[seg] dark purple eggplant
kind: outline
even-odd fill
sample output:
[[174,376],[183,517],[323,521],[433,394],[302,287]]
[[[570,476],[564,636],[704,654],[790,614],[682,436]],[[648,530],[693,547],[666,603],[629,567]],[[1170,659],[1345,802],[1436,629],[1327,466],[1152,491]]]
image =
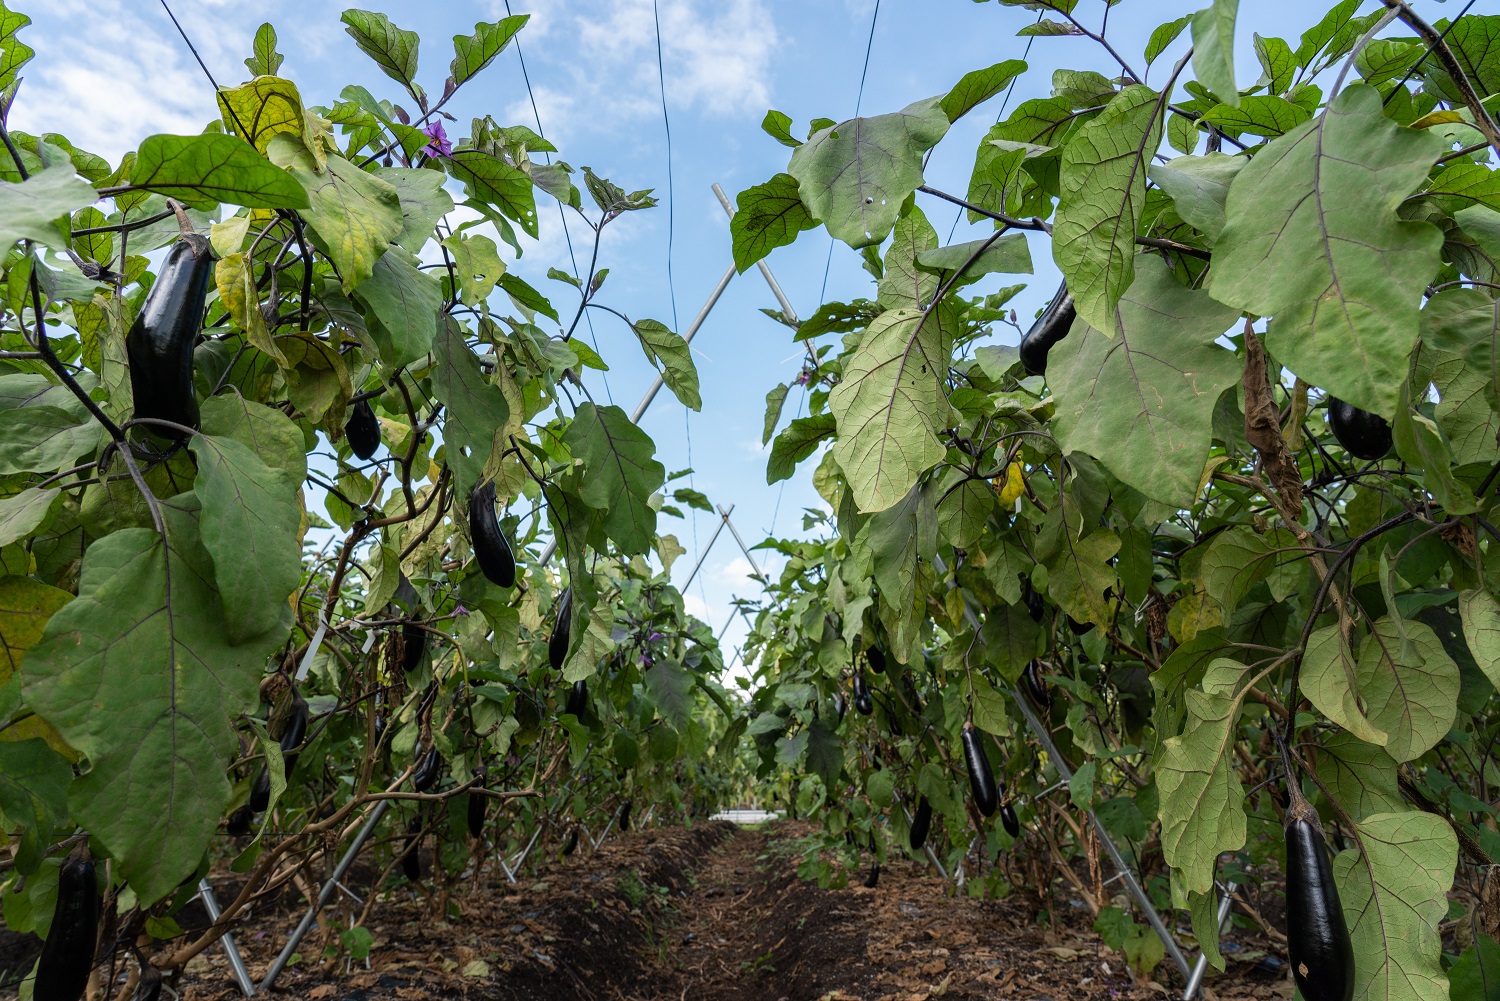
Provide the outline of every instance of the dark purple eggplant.
[[858,713],[865,716],[871,715],[873,711],[873,701],[872,696],[862,671],[856,669],[853,674],[854,705]]
[[1021,830],[1018,818],[1011,804],[1007,803],[1001,807],[1001,818],[1004,829],[1014,839],[1019,838]]
[[[193,380],[194,349],[202,324],[207,291],[214,272],[214,260],[208,239],[196,234],[184,235],[172,247],[125,339],[134,401],[134,417],[161,420],[196,429],[199,424],[199,410]],[[157,424],[146,424],[151,433],[168,440],[180,440],[186,436],[180,431]]]
[[993,816],[998,806],[998,794],[992,770],[984,750],[981,733],[970,723],[965,723],[961,736],[974,804],[985,817]]
[[920,799],[911,825],[909,843],[912,851],[920,851],[924,846],[930,830],[932,815],[932,807],[924,795]]
[[233,811],[229,816],[226,823],[226,835],[233,837],[242,837],[250,834],[254,812],[248,803]]
[[406,622],[402,626],[403,651],[402,662],[403,670],[408,673],[414,671],[420,666],[426,650],[427,640],[427,631],[414,623]]
[[247,804],[252,813],[260,813],[265,811],[269,805],[271,791],[268,766],[262,764],[253,783]]
[[886,658],[884,652],[877,646],[872,645],[866,649],[865,653],[867,661],[871,670],[878,674],[883,674],[886,669]]
[[487,797],[481,794],[471,793],[468,795],[467,812],[467,826],[471,837],[477,840],[482,837],[487,813]]
[[433,787],[439,779],[442,769],[442,759],[436,747],[431,747],[414,770],[412,778],[413,788],[418,792],[424,792]]
[[569,857],[577,848],[579,837],[579,832],[576,825],[570,829],[566,839],[562,848],[562,854]]
[[142,955],[138,949],[134,949],[140,970],[136,990],[131,1001],[159,1001],[162,994],[163,978],[161,972]]
[[574,683],[571,689],[564,708],[564,713],[572,715],[576,718],[581,718],[588,704],[588,695],[586,682],[581,679]]
[[833,701],[839,723],[843,721],[847,708],[847,702],[841,692],[835,692],[833,696]]
[[1034,622],[1040,622],[1045,612],[1045,602],[1043,597],[1032,585],[1029,579],[1023,575],[1022,600]]
[[311,709],[305,699],[298,695],[294,699],[290,715],[279,739],[279,746],[283,753],[284,777],[289,781],[297,760],[298,752],[305,739]]
[[410,882],[415,883],[421,881],[420,842],[420,834],[422,826],[420,819],[414,817],[408,822],[407,833],[400,862],[404,876]]
[[1080,622],[1070,616],[1066,616],[1066,621],[1071,632],[1076,636],[1082,636],[1088,633],[1094,628],[1094,624],[1090,622]]
[[873,889],[877,887],[880,875],[881,867],[879,861],[875,861],[872,865],[870,872],[864,883],[865,888]]
[[356,402],[350,410],[348,420],[345,426],[345,435],[353,454],[361,460],[368,460],[374,456],[381,442],[381,429],[377,418],[368,399]]
[[1363,460],[1374,460],[1382,458],[1389,452],[1393,444],[1391,425],[1382,417],[1330,396],[1328,400],[1328,410],[1330,427],[1339,444],[1352,455]]
[[1352,944],[1332,872],[1331,857],[1315,810],[1301,796],[1289,811],[1285,826],[1287,857],[1286,906],[1290,965],[1298,989],[1305,1001],[1351,1001],[1356,971]]
[[1033,660],[1028,663],[1022,674],[1023,686],[1028,696],[1037,707],[1046,710],[1050,710],[1052,702],[1052,695],[1050,687],[1043,677],[1043,673],[1039,661]]
[[94,864],[86,845],[81,845],[62,863],[51,925],[40,955],[33,990],[34,1001],[76,1001],[83,996],[94,960],[100,912],[100,902]]
[[621,808],[618,821],[619,829],[623,832],[629,831],[632,806],[632,800],[627,799]]
[[516,564],[513,551],[500,528],[495,507],[496,489],[493,481],[487,481],[472,489],[469,502],[469,522],[471,539],[476,559],[484,576],[497,586],[509,588],[514,585],[516,577]]
[[1031,375],[1045,375],[1049,349],[1067,335],[1074,321],[1076,313],[1073,299],[1064,283],[1059,286],[1051,302],[1021,338],[1019,349],[1020,357],[1024,370]]
[[566,660],[571,641],[572,597],[571,587],[564,591],[562,598],[558,604],[556,617],[552,633],[549,639],[548,649],[549,663],[554,670],[561,670]]

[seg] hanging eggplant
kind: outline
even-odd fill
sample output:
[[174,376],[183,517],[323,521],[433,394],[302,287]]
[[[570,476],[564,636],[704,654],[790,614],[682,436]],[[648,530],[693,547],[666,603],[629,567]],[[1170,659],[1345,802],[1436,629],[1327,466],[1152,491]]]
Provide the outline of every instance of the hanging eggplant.
[[1022,575],[1022,599],[1032,619],[1038,623],[1042,620],[1045,609],[1045,604],[1043,596],[1035,590],[1027,576]]
[[576,825],[570,829],[566,839],[562,848],[562,855],[569,856],[576,850],[579,837],[579,832]]
[[378,420],[367,398],[355,403],[350,410],[348,420],[345,426],[345,436],[354,455],[362,460],[368,460],[374,456],[381,442],[381,430]]
[[[289,781],[297,760],[297,751],[305,738],[310,709],[308,703],[299,695],[295,696],[291,710],[278,741],[283,754],[284,779]],[[247,805],[253,813],[261,813],[267,809],[270,801],[271,785],[268,766],[263,763],[253,784]]]
[[[194,351],[202,323],[207,290],[214,271],[214,262],[208,238],[195,234],[186,234],[173,245],[125,340],[135,409],[133,417],[163,420],[194,429],[199,426],[199,410],[193,380]],[[184,432],[157,424],[147,424],[152,433],[168,440],[182,440]]]
[[853,673],[854,706],[859,714],[865,716],[870,716],[873,711],[873,701],[871,693],[862,671],[857,669]]
[[516,564],[513,551],[500,528],[495,507],[496,489],[493,481],[486,481],[472,489],[469,502],[469,517],[470,533],[476,559],[484,576],[497,586],[509,588],[514,585],[516,577]]
[[627,799],[624,803],[620,811],[618,823],[619,828],[623,832],[629,831],[632,806],[632,800]]
[[920,851],[924,846],[930,830],[932,815],[932,807],[924,795],[920,800],[911,825],[909,841],[910,846],[913,851]]
[[403,653],[402,658],[403,670],[408,673],[414,671],[420,666],[426,650],[427,638],[427,631],[415,623],[409,621],[402,624]]
[[1021,830],[1018,818],[1011,803],[1007,802],[1001,808],[1001,818],[1004,829],[1014,839],[1019,838]]
[[1355,971],[1353,947],[1333,876],[1330,854],[1315,810],[1299,794],[1287,815],[1285,834],[1287,857],[1286,904],[1289,959],[1297,987],[1305,1001],[1350,1001],[1353,995]]
[[95,953],[100,912],[100,903],[94,863],[86,845],[80,845],[64,862],[59,872],[57,893],[51,925],[39,958],[32,996],[35,1001],[78,1001],[86,989]]
[[132,947],[139,965],[140,972],[137,983],[137,988],[131,1001],[159,1001],[162,993],[163,978],[161,972],[142,954],[138,948]]
[[877,887],[880,875],[881,867],[878,860],[873,863],[869,874],[863,885],[867,888],[873,889]]
[[1027,664],[1022,676],[1023,685],[1028,696],[1035,705],[1045,711],[1050,710],[1052,702],[1052,695],[1050,687],[1043,677],[1043,673],[1039,661],[1034,659]]
[[841,692],[835,692],[833,695],[833,701],[838,720],[841,724],[847,709],[847,702]]
[[994,815],[998,805],[998,794],[992,770],[985,753],[980,732],[970,723],[965,722],[961,736],[974,804],[985,817]]
[[588,695],[586,682],[581,679],[574,683],[568,696],[564,710],[564,714],[570,714],[577,718],[581,718],[588,704]]
[[413,788],[418,792],[424,792],[435,785],[440,776],[442,769],[442,759],[436,747],[431,747],[414,770],[412,778]]
[[1382,417],[1330,396],[1328,400],[1329,425],[1339,444],[1352,455],[1363,460],[1378,460],[1389,452],[1393,444],[1391,425]]
[[884,652],[877,646],[872,645],[865,650],[866,658],[871,670],[878,674],[883,674],[886,669],[886,658]]
[[1060,285],[1051,302],[1021,338],[1019,349],[1020,357],[1024,370],[1031,375],[1045,375],[1049,349],[1067,335],[1074,321],[1076,313],[1073,299],[1064,283]]
[[420,844],[420,834],[422,826],[420,819],[414,817],[407,824],[407,834],[400,862],[404,876],[410,882],[415,883],[421,880]]
[[556,618],[548,646],[549,663],[554,670],[561,670],[566,660],[571,641],[572,597],[571,587],[564,591],[561,601],[558,604]]
[[242,837],[250,834],[253,816],[253,810],[248,803],[233,811],[229,816],[226,823],[226,834],[232,837]]
[[481,794],[471,792],[468,796],[467,811],[467,826],[471,837],[477,840],[482,837],[487,811],[487,797]]

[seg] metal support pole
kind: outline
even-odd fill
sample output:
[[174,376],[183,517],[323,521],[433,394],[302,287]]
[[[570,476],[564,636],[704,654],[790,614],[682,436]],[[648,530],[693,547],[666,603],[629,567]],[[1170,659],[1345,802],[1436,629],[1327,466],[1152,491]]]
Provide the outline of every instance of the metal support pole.
[[750,564],[754,572],[754,576],[765,586],[770,587],[770,581],[759,568],[750,552],[729,517],[729,512],[719,505],[718,509],[745,557]]
[[[515,871],[519,871],[520,867],[524,862],[538,838],[544,825],[539,823],[526,847],[519,853],[517,859],[512,863]],[[512,878],[512,882],[516,881]]]
[[[231,933],[226,932],[221,939],[230,966],[235,979],[242,993],[247,997],[256,996],[256,989],[251,979]],[[207,879],[203,877],[198,884],[199,896],[209,917],[211,923],[219,921],[221,911],[211,885]]]
[[[774,277],[765,261],[757,261],[757,266],[779,304],[785,317],[791,324],[796,325],[800,323],[796,312]],[[718,183],[714,183],[712,187],[726,213],[732,218],[736,212]]]
[[390,805],[391,800],[383,799],[377,802],[365,824],[356,835],[349,848],[320,892],[318,899],[312,904],[260,984],[261,991],[269,991],[302,939],[314,923],[316,916],[332,895],[346,872]]
[[[1201,952],[1190,974],[1182,997],[1184,1001],[1192,1001],[1197,996],[1207,970],[1208,960],[1205,952]],[[1221,933],[1233,902],[1233,894],[1236,887],[1236,883],[1228,882],[1225,886],[1225,892],[1217,913],[1217,926]]]
[[679,590],[681,593],[685,593],[695,578],[707,556],[721,533],[723,528],[728,521],[728,514],[734,509],[734,505],[730,505],[728,511],[722,512],[721,521],[703,550],[691,573]]

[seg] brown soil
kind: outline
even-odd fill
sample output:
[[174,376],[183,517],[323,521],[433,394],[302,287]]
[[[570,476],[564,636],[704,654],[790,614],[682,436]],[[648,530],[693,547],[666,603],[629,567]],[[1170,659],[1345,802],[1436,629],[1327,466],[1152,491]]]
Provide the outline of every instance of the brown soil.
[[[341,957],[317,959],[343,926],[336,911],[326,913],[329,931],[310,934],[301,947],[302,960],[284,973],[273,992],[280,997],[419,1001],[430,998],[662,1001],[914,1001],[932,997],[1029,1001],[1160,1001],[1181,996],[1181,983],[1169,960],[1157,969],[1157,984],[1134,981],[1121,955],[1102,945],[1083,909],[1074,929],[1039,926],[1037,901],[1019,893],[1000,901],[960,897],[927,866],[894,858],[884,866],[876,888],[862,887],[864,871],[845,888],[824,890],[796,876],[795,840],[813,829],[784,822],[762,831],[714,824],[611,835],[597,852],[546,862],[541,878],[470,880],[423,898],[402,887],[376,906],[372,922],[374,945],[368,970]],[[306,905],[289,896],[280,907],[262,908],[237,933],[240,950],[258,982]],[[1209,980],[1210,1001],[1291,998],[1290,982],[1230,955],[1230,972]],[[216,945],[193,962],[177,987],[185,1001],[231,1001],[237,997],[222,950]],[[1258,958],[1244,932],[1232,933],[1241,955]]]

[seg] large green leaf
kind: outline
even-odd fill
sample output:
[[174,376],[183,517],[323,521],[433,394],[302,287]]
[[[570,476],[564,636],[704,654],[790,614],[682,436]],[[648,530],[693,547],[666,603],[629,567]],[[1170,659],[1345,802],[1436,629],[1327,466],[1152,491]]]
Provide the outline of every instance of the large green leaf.
[[0,183],[0,244],[8,245],[23,239],[29,239],[58,250],[69,247],[69,234],[65,223],[68,216],[78,209],[91,205],[99,198],[92,186],[77,175],[71,166],[60,165],[43,170],[20,183]]
[[1477,289],[1452,289],[1438,293],[1428,301],[1421,314],[1421,337],[1426,346],[1450,353],[1463,360],[1470,371],[1480,378],[1492,408],[1500,412],[1500,302]]
[[1215,343],[1237,317],[1237,312],[1214,301],[1206,292],[1187,290],[1158,258],[1143,255],[1137,279],[1115,309],[1110,338],[1087,323],[1076,322],[1071,333],[1051,349],[1048,367],[1049,384],[1058,400],[1052,429],[1064,450],[1084,452],[1097,458],[1111,473],[1146,496],[1176,506],[1190,506],[1199,487],[1212,438],[1214,408],[1221,393],[1240,378],[1240,364],[1234,354]]
[[786,173],[779,173],[768,181],[741,191],[736,198],[737,209],[730,223],[734,260],[737,270],[742,273],[778,247],[791,244],[800,232],[814,228],[818,225],[800,198],[797,179]]
[[1371,724],[1390,736],[1386,749],[1398,763],[1415,759],[1440,742],[1455,720],[1460,683],[1459,669],[1431,628],[1420,622],[1384,617],[1376,621],[1360,649],[1356,671],[1360,696],[1366,704],[1366,715]]
[[303,214],[316,239],[338,269],[343,290],[347,294],[370,278],[376,263],[403,231],[402,210],[395,187],[336,154],[327,157],[326,168],[320,170],[311,153],[295,138],[284,132],[271,139],[268,153],[275,162],[285,166],[306,191],[310,205]]
[[271,162],[243,139],[227,134],[209,133],[193,136],[156,135],[143,140],[130,173],[128,189],[155,191],[196,208],[210,208],[222,202],[254,208],[281,208],[300,209],[309,208],[309,194],[297,180]]
[[225,393],[204,401],[201,411],[201,430],[207,435],[232,438],[253,451],[265,465],[281,470],[291,482],[301,484],[306,475],[306,440],[301,429],[280,410],[248,400],[237,394]]
[[[220,88],[217,97],[225,125],[265,155],[272,137],[282,133],[289,133],[305,142],[309,140],[306,115],[297,87],[292,81],[264,74],[234,89]],[[243,134],[238,133],[241,126],[247,131]]]
[[1202,234],[1211,248],[1215,244],[1224,226],[1224,208],[1232,180],[1250,160],[1221,153],[1211,153],[1201,157],[1180,157],[1164,163],[1152,163],[1148,168],[1148,177],[1170,195],[1179,215]]
[[355,41],[358,47],[374,60],[387,75],[409,88],[413,87],[417,72],[419,39],[417,33],[397,27],[384,14],[352,9],[344,12],[341,19],[346,25],[346,31]]
[[1354,997],[1360,1001],[1425,1001],[1448,997],[1448,981],[1441,964],[1442,947],[1440,925],[1445,920],[1457,857],[1457,838],[1445,818],[1422,812],[1375,814],[1358,823],[1357,833],[1363,853],[1354,848],[1341,852],[1334,860],[1333,871],[1355,955]]
[[646,690],[659,712],[679,730],[685,729],[692,719],[693,701],[692,695],[693,683],[692,675],[678,662],[668,659],[657,661],[646,670],[644,677]]
[[1106,625],[1113,607],[1105,594],[1116,585],[1116,575],[1109,561],[1120,551],[1120,538],[1110,530],[1097,530],[1081,538],[1075,538],[1064,528],[1057,537],[1038,549],[1037,557],[1049,570],[1047,593],[1071,616],[1078,621]]
[[523,229],[534,238],[539,235],[533,183],[530,175],[498,156],[476,149],[458,149],[442,161],[452,176],[462,182],[471,197],[495,208],[506,217],[520,223]]
[[509,405],[502,390],[485,379],[478,360],[466,344],[462,330],[452,320],[446,320],[432,346],[436,364],[432,378],[435,395],[449,412],[443,430],[447,464],[453,469],[460,494],[466,496],[478,480],[491,453],[496,432],[504,428],[510,416]]
[[1266,347],[1300,377],[1359,407],[1387,416],[1395,413],[1408,368],[1406,359],[1416,339],[1422,293],[1439,264],[1442,233],[1429,223],[1401,221],[1395,209],[1422,184],[1443,146],[1435,136],[1402,128],[1383,115],[1379,92],[1361,84],[1347,87],[1323,114],[1268,144],[1233,180],[1226,206],[1226,225],[1217,242],[1209,289],[1223,303],[1271,317]]
[[297,534],[301,513],[297,492],[301,484],[279,468],[268,467],[253,450],[233,438],[195,435],[189,444],[199,466],[194,488],[201,507],[200,531],[203,544],[212,559],[223,608],[228,640],[234,645],[289,624],[291,612],[286,599],[301,581],[301,549]]
[[79,418],[75,414],[56,406],[32,405],[0,412],[0,475],[24,472],[46,472],[69,467],[77,457],[94,451],[102,440],[103,428],[90,417]]
[[901,501],[874,515],[865,522],[855,540],[855,549],[867,549],[876,585],[881,589],[883,599],[898,607],[908,606],[915,600],[919,567],[925,561],[930,564],[937,546],[937,522],[931,499],[922,487],[913,486]]
[[954,122],[978,105],[990,99],[1004,89],[1018,76],[1026,70],[1028,64],[1018,59],[1009,59],[982,69],[966,73],[960,80],[940,101],[940,106],[950,122]]
[[1366,718],[1360,707],[1358,695],[1357,661],[1337,623],[1313,632],[1308,642],[1299,677],[1301,692],[1326,716],[1361,740],[1383,748],[1389,743],[1389,736]]
[[939,285],[939,279],[934,273],[918,268],[918,257],[925,252],[938,250],[938,235],[920,208],[913,205],[895,224],[890,242],[882,260],[882,270],[877,285],[877,304],[884,309],[905,308],[922,309],[930,302]]
[[55,828],[61,827],[67,816],[67,790],[73,776],[69,762],[39,738],[19,741],[0,741],[0,810],[11,823],[23,827],[16,859],[19,870],[27,874],[34,872]]
[[793,152],[787,171],[799,182],[799,195],[814,219],[825,224],[830,234],[856,248],[881,243],[890,232],[907,197],[923,182],[922,155],[942,138],[950,124],[939,98],[929,98],[890,114],[849,120],[819,131]]
[[393,368],[407,365],[430,352],[437,332],[443,290],[437,278],[417,267],[415,258],[399,247],[391,247],[375,261],[370,277],[359,286],[356,296],[363,301],[378,324],[373,332],[384,362]]
[[1459,596],[1459,611],[1462,619],[1464,635],[1474,661],[1493,685],[1500,689],[1500,604],[1493,595],[1481,588],[1462,592]]
[[943,459],[946,452],[938,436],[949,421],[945,384],[951,351],[951,336],[942,322],[941,306],[925,312],[912,309],[894,309],[881,314],[865,330],[854,353],[846,359],[843,379],[833,390],[828,401],[840,436],[833,453],[848,481],[861,511],[883,510],[904,496],[921,474]]
[[607,535],[627,553],[647,553],[655,534],[656,513],[650,504],[650,496],[665,482],[665,468],[654,459],[655,446],[648,435],[631,422],[623,410],[616,406],[597,407],[591,402],[581,404],[563,439],[573,454],[583,462],[582,499],[592,507],[604,512],[603,526]]
[[60,491],[58,487],[44,489],[34,487],[0,500],[0,547],[6,546],[32,533],[46,520],[53,504]]
[[445,177],[442,172],[426,169],[391,167],[380,167],[373,172],[375,176],[391,184],[397,190],[403,217],[403,228],[395,241],[410,252],[417,253],[433,235],[436,223],[453,208],[453,199],[443,187]]
[[683,405],[694,411],[700,411],[702,407],[698,374],[688,342],[660,322],[652,318],[633,322],[632,326],[647,357],[653,364],[660,363],[662,379]]
[[1350,733],[1336,732],[1323,739],[1316,761],[1317,774],[1338,799],[1342,807],[1357,821],[1373,814],[1402,812],[1411,809],[1402,797],[1398,782],[1397,763],[1381,748],[1361,740]]
[[84,556],[78,597],[50,618],[43,639],[28,651],[21,670],[27,701],[92,763],[90,771],[74,783],[69,797],[74,818],[101,840],[145,907],[170,893],[196,867],[232,793],[223,764],[239,751],[231,720],[253,709],[265,656],[280,637],[277,633],[242,646],[230,645],[212,562],[199,537],[195,496],[186,494],[162,503],[168,530],[167,543],[152,529],[125,528],[93,543]]
[[1193,15],[1192,22],[1193,54],[1193,67],[1199,83],[1228,105],[1237,106],[1239,101],[1234,72],[1234,32],[1239,0],[1213,0],[1209,6]]
[[474,34],[470,36],[457,35],[453,37],[455,56],[450,65],[450,74],[455,86],[461,85],[480,71],[505,49],[511,39],[529,21],[531,14],[509,16],[496,22],[481,22],[476,24]]
[[1164,742],[1156,779],[1160,794],[1163,856],[1174,871],[1173,900],[1183,904],[1186,893],[1207,893],[1213,890],[1217,855],[1243,847],[1246,834],[1244,795],[1232,751],[1236,722],[1244,693],[1238,689],[1248,670],[1237,662],[1219,658],[1206,671],[1201,689],[1189,689],[1185,694],[1188,719],[1184,733]]
[[1165,96],[1139,84],[1119,92],[1098,117],[1085,124],[1064,148],[1060,173],[1061,195],[1053,228],[1053,257],[1065,277],[1079,316],[1111,337],[1115,332],[1115,307],[1134,278],[1135,238],[1146,199],[1147,167],[1160,142]]
[[795,472],[797,464],[812,454],[822,442],[832,438],[836,431],[836,421],[832,414],[821,414],[813,417],[795,419],[775,438],[767,465],[767,484],[773,483],[790,478]]

